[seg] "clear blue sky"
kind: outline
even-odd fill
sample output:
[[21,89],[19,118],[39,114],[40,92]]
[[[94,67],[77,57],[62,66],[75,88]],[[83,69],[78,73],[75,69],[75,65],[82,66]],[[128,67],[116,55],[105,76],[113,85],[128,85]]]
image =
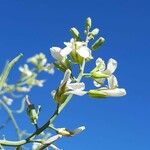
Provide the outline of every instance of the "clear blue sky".
[[[94,27],[99,27],[101,30],[101,36],[105,37],[106,41],[105,45],[98,51],[94,53],[95,58],[101,57],[107,60],[111,57],[117,59],[119,64],[116,74],[118,78],[120,86],[126,88],[127,92],[127,96],[120,98],[109,98],[103,101],[92,99],[87,96],[81,98],[79,97],[74,97],[67,107],[55,122],[55,126],[62,127],[74,128],[84,124],[87,129],[83,134],[73,138],[65,138],[56,144],[64,150],[89,150],[93,149],[102,150],[150,150],[150,114],[149,81],[150,72],[149,68],[150,46],[150,8],[149,10],[150,2],[147,0],[94,0],[90,1],[80,0],[73,1],[69,0],[40,0],[42,1],[36,0],[10,0],[0,0],[0,68],[5,64],[6,60],[11,59],[20,53],[20,52],[24,54],[24,58],[19,62],[23,64],[28,57],[42,51],[46,54],[50,61],[52,61],[49,51],[49,48],[53,46],[62,46],[64,41],[68,41],[71,37],[68,31],[73,26],[77,26],[81,31],[86,18],[90,16],[93,20]],[[43,89],[38,88],[34,88],[30,95],[32,102],[43,105],[43,111],[41,115],[41,124],[47,120],[49,116],[53,111],[54,105],[50,96],[50,92],[59,81],[58,73],[58,75],[52,76],[43,76],[47,78],[47,83]],[[26,118],[19,119],[21,115],[16,118],[20,121],[20,127],[23,129],[34,130]],[[13,132],[13,128],[8,128],[5,132],[0,131],[0,136],[2,139],[2,134],[7,134],[6,138],[10,139],[15,138],[12,134]],[[10,78],[10,82],[13,79],[17,80],[19,63],[12,74],[14,76]],[[18,99],[15,103],[19,103]],[[20,107],[16,105],[15,108]]]

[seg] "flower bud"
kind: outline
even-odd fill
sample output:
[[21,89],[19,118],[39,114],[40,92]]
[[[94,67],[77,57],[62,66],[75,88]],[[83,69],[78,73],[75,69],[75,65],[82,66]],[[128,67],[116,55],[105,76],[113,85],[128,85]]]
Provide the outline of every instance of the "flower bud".
[[38,115],[33,104],[29,104],[31,105],[28,105],[27,109],[27,113],[30,119],[31,123],[36,124],[38,119]]
[[90,17],[89,16],[86,20],[86,22],[85,26],[86,30],[89,30],[91,28],[92,22]]
[[96,36],[99,32],[99,30],[100,29],[96,28],[91,32],[92,36]]
[[92,45],[92,49],[95,50],[101,46],[105,41],[106,40],[102,37],[101,37]]
[[79,35],[79,31],[75,28],[74,27],[70,29],[70,31],[73,36],[76,40],[79,40],[80,36]]

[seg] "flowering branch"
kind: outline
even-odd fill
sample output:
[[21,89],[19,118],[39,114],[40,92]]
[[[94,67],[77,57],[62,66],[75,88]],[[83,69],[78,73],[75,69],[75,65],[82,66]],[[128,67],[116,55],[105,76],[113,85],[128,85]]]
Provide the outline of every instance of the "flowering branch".
[[[92,22],[90,18],[87,18],[85,25],[85,30],[84,32],[85,36],[85,40],[82,40],[81,34],[79,32],[74,26],[70,31],[73,37],[69,42],[64,42],[65,48],[55,47],[50,48],[51,55],[55,59],[53,64],[47,64],[47,60],[43,52],[28,59],[28,62],[35,66],[33,69],[29,69],[29,67],[26,63],[23,67],[18,68],[21,72],[21,77],[19,81],[14,85],[8,85],[5,81],[7,80],[2,76],[0,79],[0,95],[2,95],[2,99],[0,103],[4,108],[7,112],[11,119],[18,134],[18,141],[0,140],[0,146],[8,146],[15,147],[20,149],[22,145],[29,143],[33,143],[32,150],[41,150],[46,148],[50,146],[54,150],[59,150],[57,146],[53,145],[53,142],[64,136],[71,137],[82,132],[86,128],[83,126],[73,130],[69,130],[66,128],[57,128],[53,126],[55,120],[67,105],[70,101],[73,95],[83,96],[83,95],[87,94],[92,98],[96,98],[100,99],[110,97],[118,97],[126,95],[126,90],[122,88],[119,88],[117,79],[114,74],[117,67],[117,60],[110,58],[107,65],[101,57],[97,58],[96,62],[96,66],[89,72],[84,73],[86,63],[91,61],[93,58],[92,53],[96,50],[100,48],[105,41],[104,37],[100,37],[89,47],[89,42],[93,41],[99,32],[98,28],[91,30]],[[64,75],[57,89],[53,90],[51,93],[54,100],[56,104],[56,108],[54,112],[51,117],[49,117],[48,121],[39,128],[38,121],[40,110],[40,105],[37,110],[35,106],[29,99],[26,95],[25,99],[27,106],[27,114],[30,120],[31,124],[34,125],[36,130],[23,140],[21,140],[19,128],[10,109],[7,105],[11,104],[12,100],[4,95],[4,94],[16,91],[19,92],[29,92],[33,86],[38,85],[36,86],[42,87],[45,80],[38,80],[37,76],[42,70],[51,74],[55,73],[54,72],[54,67],[61,71]],[[85,83],[81,82],[84,77],[92,80],[96,88],[90,89],[85,90]],[[47,129],[51,129],[55,131],[55,135],[51,136],[47,135]],[[74,65],[77,65],[79,69],[77,77],[74,76]],[[24,100],[21,107],[24,108]],[[22,112],[23,108],[18,112]],[[42,137],[39,139],[40,135]]]

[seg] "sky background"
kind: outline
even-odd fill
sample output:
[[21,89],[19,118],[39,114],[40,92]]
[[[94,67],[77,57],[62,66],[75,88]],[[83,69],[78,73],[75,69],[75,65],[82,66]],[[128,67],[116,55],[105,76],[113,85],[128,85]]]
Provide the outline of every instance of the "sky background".
[[[150,65],[149,61],[150,53],[150,2],[147,0],[94,0],[90,1],[80,0],[73,1],[69,0],[31,0],[10,0],[0,0],[0,71],[4,67],[6,60],[10,60],[20,53],[24,53],[24,56],[11,73],[9,80],[10,83],[16,82],[19,76],[18,67],[26,62],[27,58],[41,52],[45,53],[50,63],[54,61],[50,55],[49,48],[53,46],[58,46],[63,47],[63,41],[69,41],[71,37],[69,31],[71,27],[76,26],[82,33],[84,27],[85,19],[90,16],[93,21],[93,27],[100,27],[100,36],[103,36],[106,40],[105,44],[98,50],[94,52],[94,58],[102,57],[106,61],[110,58],[115,58],[118,62],[118,68],[115,74],[118,78],[120,87],[124,87],[128,93],[125,97],[117,98],[109,98],[104,100],[92,99],[87,96],[81,97],[74,97],[72,100],[55,122],[55,127],[66,127],[73,129],[82,125],[86,125],[86,131],[78,136],[71,138],[64,138],[56,143],[63,150],[89,150],[93,149],[102,150],[150,150],[150,112],[149,87]],[[39,78],[47,78],[47,82],[43,88],[34,88],[29,95],[33,103],[42,105],[43,109],[40,118],[41,125],[47,120],[54,110],[54,103],[50,95],[50,91],[56,88],[60,81],[61,74],[57,70],[54,76],[44,74]],[[20,129],[28,129],[31,133],[34,129],[25,115],[20,115],[16,118],[19,122]],[[7,139],[15,139],[15,134],[13,128],[9,122],[10,127],[0,131],[0,138],[3,138],[3,133]],[[6,118],[5,113],[1,110],[0,124]],[[94,59],[86,68],[90,71],[94,66]],[[16,99],[13,108],[19,108],[20,100]],[[93,88],[92,83],[87,83],[88,89]]]

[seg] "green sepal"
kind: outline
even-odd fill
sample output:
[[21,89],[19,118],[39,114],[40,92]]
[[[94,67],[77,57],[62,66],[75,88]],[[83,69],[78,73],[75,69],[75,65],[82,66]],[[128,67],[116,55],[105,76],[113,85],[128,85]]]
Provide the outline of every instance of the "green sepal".
[[89,92],[88,90],[88,95],[93,98],[106,98],[107,97],[106,93],[100,90],[90,90]]
[[96,72],[92,72],[91,74],[91,78],[95,79],[104,78],[108,78],[109,76],[109,75],[102,73]]

